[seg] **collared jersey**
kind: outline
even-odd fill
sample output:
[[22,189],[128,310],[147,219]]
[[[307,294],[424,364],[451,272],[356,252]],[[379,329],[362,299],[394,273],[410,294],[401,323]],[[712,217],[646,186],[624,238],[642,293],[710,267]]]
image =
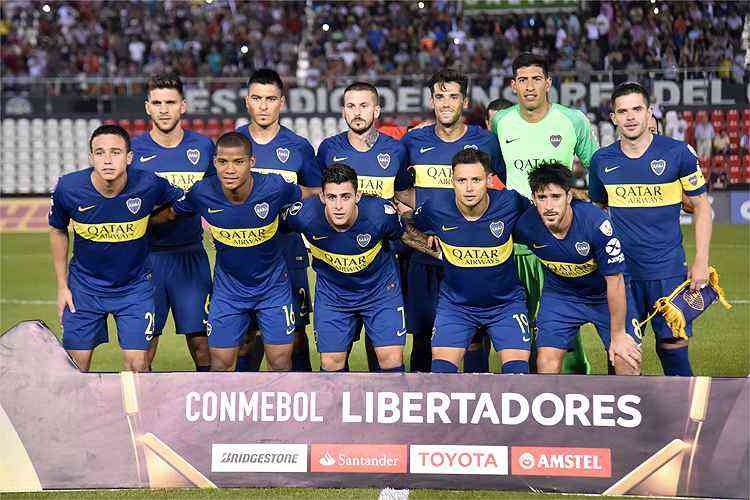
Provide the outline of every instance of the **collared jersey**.
[[363,152],[358,150],[352,146],[348,138],[348,131],[329,137],[323,140],[318,149],[317,158],[321,171],[333,163],[343,163],[352,167],[358,175],[358,190],[364,194],[390,199],[394,197],[395,192],[408,189],[410,185],[406,170],[407,164],[407,155],[406,150],[402,143],[380,132],[377,140],[370,150]]
[[227,200],[217,176],[211,176],[196,183],[190,191],[173,206],[177,214],[200,214],[206,221],[216,247],[215,285],[244,297],[255,297],[263,294],[268,288],[281,282],[287,269],[282,254],[279,226],[281,208],[301,200],[300,188],[277,175],[265,175],[252,172],[253,186],[250,194],[243,204],[235,204]]
[[683,248],[679,219],[683,191],[690,196],[697,196],[707,191],[697,156],[687,143],[656,134],[651,144],[640,158],[631,159],[622,152],[619,141],[597,151],[593,158],[589,173],[589,194],[592,200],[608,205],[614,227],[618,232],[623,245],[628,273],[635,279],[650,280],[663,279],[684,274],[686,270],[685,253]]
[[[166,148],[156,143],[148,132],[134,138],[131,143],[133,154],[133,162],[130,168],[148,171],[166,179],[174,186],[187,191],[206,174],[210,175],[216,172],[213,166],[214,145],[210,137],[185,129],[182,141],[176,147]],[[199,215],[186,217],[155,226],[151,230],[151,246],[157,248],[186,246],[202,242],[202,229]]]
[[485,213],[476,221],[468,221],[448,197],[434,197],[427,200],[414,211],[415,225],[419,230],[436,234],[439,239],[445,265],[445,273],[439,293],[455,304],[476,307],[491,307],[505,302],[523,300],[524,292],[517,275],[513,254],[513,241],[512,234],[518,220],[531,204],[527,199],[512,190],[488,190],[489,205]]
[[[244,125],[236,130],[250,139],[256,160],[254,171],[263,174],[271,173],[280,175],[288,182],[311,188],[321,187],[322,175],[316,159],[314,150],[308,140],[285,127],[281,126],[276,136],[266,144],[260,144],[255,141],[249,131],[249,125]],[[285,259],[289,268],[307,268],[309,264],[307,252],[300,236],[296,234],[285,234],[281,236]]]
[[309,242],[313,261],[312,265],[317,274],[316,293],[325,296],[329,302],[339,303],[343,306],[370,302],[378,299],[380,289],[398,282],[396,267],[392,254],[384,248],[385,240],[398,241],[403,233],[396,211],[389,202],[377,197],[363,196],[358,204],[358,216],[353,225],[344,232],[335,230],[325,217],[324,206],[317,197],[312,197],[291,206],[287,212],[286,223],[290,229],[304,234]]
[[69,268],[69,283],[79,286],[95,295],[102,294],[116,295],[132,291],[133,287],[149,287],[147,259],[149,248],[147,232],[150,215],[157,207],[173,203],[182,195],[182,190],[172,186],[165,180],[149,172],[128,168],[126,185],[121,193],[111,198],[104,197],[95,188],[91,180],[93,167],[61,176],[53,193],[49,221],[50,226],[65,230],[71,222],[74,233],[73,255]]
[[625,272],[624,255],[618,238],[605,211],[591,203],[573,199],[571,206],[573,217],[571,226],[563,239],[556,238],[545,226],[536,208],[532,206],[527,210],[517,223],[514,234],[518,242],[526,244],[544,266],[545,274],[543,294],[552,293],[562,295],[568,300],[590,303],[596,301],[606,301],[607,286],[605,276],[615,275]]

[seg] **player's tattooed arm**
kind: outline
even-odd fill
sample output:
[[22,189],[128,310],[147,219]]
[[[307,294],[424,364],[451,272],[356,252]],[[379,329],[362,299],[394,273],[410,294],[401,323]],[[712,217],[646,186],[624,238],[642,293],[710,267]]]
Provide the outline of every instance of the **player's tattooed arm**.
[[442,255],[439,249],[436,239],[432,236],[427,235],[417,229],[414,222],[413,211],[408,211],[401,214],[401,221],[405,231],[402,237],[402,241],[408,246],[437,259],[441,259]]

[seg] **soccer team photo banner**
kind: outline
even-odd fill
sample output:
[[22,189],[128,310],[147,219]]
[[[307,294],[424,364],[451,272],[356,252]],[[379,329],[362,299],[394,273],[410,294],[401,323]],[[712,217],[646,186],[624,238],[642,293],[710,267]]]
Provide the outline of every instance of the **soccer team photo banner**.
[[717,378],[412,374],[223,373],[79,374],[55,336],[41,322],[24,322],[0,336],[0,441],[0,491],[95,488],[204,487],[367,487],[532,490],[578,493],[746,498],[750,487],[750,379]]

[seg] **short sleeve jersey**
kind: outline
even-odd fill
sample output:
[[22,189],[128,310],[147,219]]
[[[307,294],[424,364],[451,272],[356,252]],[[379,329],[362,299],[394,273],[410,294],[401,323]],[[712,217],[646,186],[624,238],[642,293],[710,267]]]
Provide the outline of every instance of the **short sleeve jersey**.
[[415,226],[420,230],[437,234],[445,263],[445,274],[440,289],[440,295],[455,304],[472,307],[492,307],[507,302],[523,300],[524,292],[517,275],[513,253],[513,231],[519,218],[531,204],[527,199],[512,190],[489,190],[489,205],[485,213],[476,221],[468,221],[448,197],[430,198],[414,211]]
[[291,206],[287,212],[286,223],[290,229],[304,234],[309,242],[313,261],[312,265],[317,275],[316,294],[325,297],[328,302],[342,306],[361,305],[377,301],[385,287],[394,286],[398,281],[393,255],[384,249],[384,242],[398,240],[404,234],[396,211],[389,202],[377,197],[363,196],[358,204],[358,216],[353,225],[345,231],[336,231],[325,217],[324,206],[316,196]]
[[170,204],[182,196],[182,190],[174,187],[164,179],[145,171],[128,168],[126,185],[121,193],[111,198],[104,197],[95,188],[91,180],[92,168],[62,175],[53,193],[49,221],[50,226],[64,230],[71,224],[74,233],[73,254],[69,269],[69,285],[78,287],[94,295],[119,295],[150,286],[147,259],[149,248],[147,230],[151,213],[158,207]]
[[[250,139],[256,160],[254,171],[263,174],[279,174],[288,182],[311,188],[321,188],[322,174],[315,157],[315,152],[308,140],[296,134],[288,128],[281,126],[276,136],[266,144],[260,144],[255,141],[249,131],[249,125],[245,125],[236,130]],[[295,234],[284,234],[281,239],[288,268],[306,268],[309,264],[307,252],[300,236]]]
[[631,159],[623,153],[619,141],[599,150],[593,157],[589,174],[589,193],[591,200],[608,205],[614,228],[618,233],[622,242],[628,272],[635,280],[657,280],[682,275],[687,271],[679,220],[683,192],[690,196],[696,196],[706,192],[706,187],[697,156],[691,146],[683,142],[659,135],[655,135],[651,144],[641,158]]
[[369,151],[363,152],[358,150],[351,145],[347,131],[325,139],[318,148],[317,158],[321,171],[333,163],[343,163],[352,167],[358,175],[358,190],[362,193],[387,199],[393,198],[396,191],[407,190],[410,186],[407,171],[407,155],[406,150],[402,143],[383,133],[379,134],[378,139]]
[[515,235],[518,242],[525,243],[532,252],[539,258],[545,269],[545,275],[543,293],[562,295],[568,300],[586,303],[606,301],[607,286],[605,276],[620,274],[625,272],[624,255],[618,238],[605,211],[591,203],[577,200],[572,200],[573,221],[564,239],[558,239],[545,227],[536,207],[529,207],[516,226]]
[[217,176],[211,176],[196,183],[190,191],[173,206],[177,214],[198,214],[205,219],[216,246],[215,288],[247,298],[262,296],[265,291],[283,281],[287,269],[282,254],[279,226],[281,209],[300,200],[301,196],[300,188],[296,185],[285,181],[281,176],[252,173],[253,181],[252,191],[244,203],[235,204],[226,199]]
[[[210,175],[216,171],[213,166],[214,144],[209,137],[185,129],[183,139],[177,146],[169,148],[162,147],[154,141],[148,132],[132,139],[131,147],[134,157],[131,168],[148,171],[166,179],[173,185],[187,192],[194,183],[203,178],[206,173]],[[199,215],[186,217],[155,226],[151,230],[151,244],[153,248],[166,248],[186,246],[202,242],[202,229]]]

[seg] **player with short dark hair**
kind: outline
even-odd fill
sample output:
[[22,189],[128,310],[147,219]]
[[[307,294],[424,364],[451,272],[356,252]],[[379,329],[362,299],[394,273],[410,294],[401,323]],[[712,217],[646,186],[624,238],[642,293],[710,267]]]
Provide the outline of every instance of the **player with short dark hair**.
[[[206,306],[212,288],[209,263],[203,244],[200,216],[196,215],[153,227],[151,231],[151,251],[149,257],[154,282],[156,314],[154,336],[149,353],[151,362],[156,354],[159,340],[171,309],[176,333],[184,336],[190,353],[198,371],[208,371],[210,367],[209,351],[205,328],[207,315]],[[181,127],[181,120],[187,109],[182,83],[178,75],[165,74],[152,77],[148,80],[145,110],[151,121],[151,130],[132,140],[133,158],[132,168],[148,171],[166,179],[173,185],[187,191],[207,173],[211,175],[215,172],[212,162],[214,151],[213,141],[208,137]]]
[[531,204],[527,199],[512,190],[489,190],[491,160],[485,152],[471,148],[461,150],[453,156],[451,164],[453,191],[426,198],[413,213],[409,212],[401,216],[406,225],[436,235],[445,265],[445,275],[441,283],[432,338],[432,372],[457,373],[459,365],[471,340],[479,329],[486,329],[499,355],[503,373],[527,373],[531,335],[523,289],[518,279],[513,259],[513,231],[518,219]]
[[516,240],[524,243],[533,251],[545,268],[545,282],[536,323],[537,329],[537,365],[539,373],[560,373],[564,357],[582,325],[588,323],[594,324],[617,374],[638,375],[640,368],[640,332],[629,287],[623,277],[625,261],[620,242],[605,211],[590,203],[574,199],[572,192],[573,175],[568,167],[560,163],[541,164],[529,173],[529,182],[535,207],[529,208],[519,220],[514,233]]
[[[397,193],[397,199],[410,207],[419,206],[434,197],[450,197],[452,185],[451,161],[458,152],[467,149],[483,150],[489,157],[491,170],[503,180],[505,176],[500,167],[500,152],[496,137],[483,128],[465,124],[462,118],[463,111],[468,107],[468,80],[461,72],[445,69],[434,74],[429,82],[429,87],[435,120],[435,124],[411,130],[401,139],[408,153],[409,189]],[[412,371],[430,371],[430,338],[435,319],[435,309],[438,299],[438,291],[443,273],[443,263],[426,255],[414,254],[410,260],[405,287],[406,291],[407,320],[414,339],[411,361]]]
[[[90,139],[90,168],[61,176],[53,193],[49,216],[51,253],[58,286],[57,299],[58,315],[63,328],[63,345],[81,371],[89,371],[93,350],[100,344],[108,342],[107,316],[112,313],[116,322],[119,342],[124,354],[124,370],[143,372],[150,370],[148,351],[155,328],[153,285],[147,257],[149,250],[147,230],[152,212],[173,202],[182,195],[182,191],[171,186],[167,181],[147,172],[128,169],[133,157],[128,133],[117,125],[102,125],[93,132]],[[72,223],[74,235],[73,256],[69,264],[67,258],[69,245],[68,226]]]
[[[687,143],[651,133],[647,128],[651,113],[648,93],[640,84],[629,82],[617,87],[613,93],[611,118],[619,133],[620,140],[595,152],[589,172],[589,195],[594,202],[608,205],[614,228],[619,232],[639,320],[644,321],[656,300],[671,294],[674,289],[689,278],[692,291],[707,285],[709,277],[709,251],[712,228],[711,209],[706,193],[706,186],[696,152]],[[656,338],[656,350],[666,375],[691,376],[693,372],[689,360],[687,339],[676,338],[662,316],[657,314],[651,322]],[[683,193],[687,195],[694,208],[694,227],[696,252],[693,264],[687,269],[679,219]],[[692,325],[687,323],[686,336],[692,335]]]
[[[309,141],[280,124],[280,113],[285,104],[284,86],[280,75],[272,69],[264,68],[254,71],[248,80],[245,102],[251,122],[236,130],[251,141],[256,160],[253,169],[257,173],[281,175],[288,182],[298,184],[304,197],[312,196],[320,192],[321,172],[316,160],[314,151]],[[286,234],[281,237],[293,291],[296,327],[293,366],[294,371],[311,371],[308,342],[305,328],[309,321],[310,297],[307,271],[309,260],[303,241],[298,234]],[[259,368],[262,352],[255,351],[255,356],[245,354],[244,349],[238,364],[238,371],[255,371]]]
[[513,106],[512,102],[506,99],[502,98],[498,98],[493,100],[488,103],[485,109],[485,123],[488,130],[492,130],[492,119],[497,111],[509,108]]

